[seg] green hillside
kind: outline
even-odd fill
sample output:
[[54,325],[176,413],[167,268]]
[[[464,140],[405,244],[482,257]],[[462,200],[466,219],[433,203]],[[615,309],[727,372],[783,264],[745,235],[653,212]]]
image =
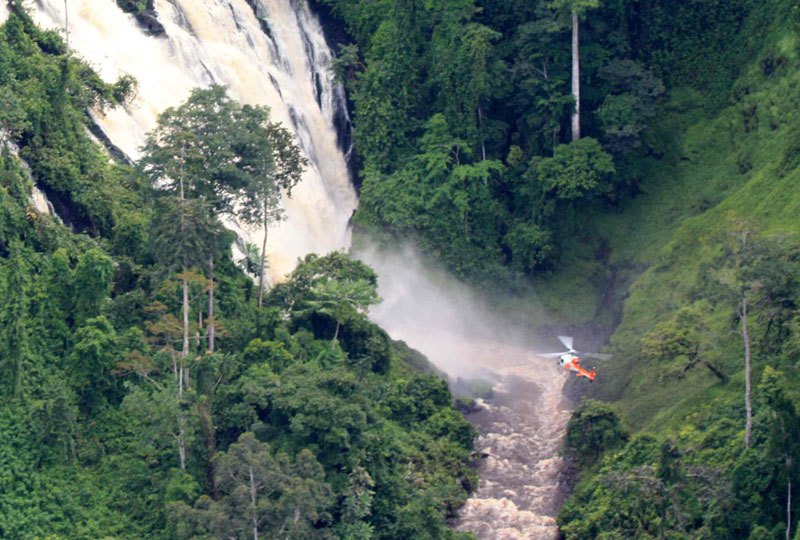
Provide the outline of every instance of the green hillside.
[[[588,390],[573,381],[570,389],[613,403],[613,408],[593,401],[575,411],[565,452],[573,455],[582,477],[560,518],[566,538],[776,538],[795,534],[796,511],[787,527],[787,500],[798,483],[798,376],[800,281],[800,143],[799,8],[792,2],[710,1],[504,2],[346,2],[326,0],[351,33],[353,43],[344,48],[339,67],[353,98],[356,149],[360,152],[361,204],[356,223],[388,242],[415,237],[422,250],[461,277],[497,294],[495,301],[520,310],[546,328],[571,328],[591,342],[607,335],[614,360],[599,367],[598,381]],[[562,8],[581,13],[582,140],[569,141],[568,26]],[[745,448],[743,300],[752,357],[752,431],[750,448]],[[480,64],[488,78],[469,70]]]
[[[798,482],[796,460],[800,361],[797,345],[800,292],[800,177],[798,145],[800,138],[800,21],[797,8],[775,2],[753,8],[742,26],[758,47],[738,64],[723,108],[709,110],[707,90],[683,85],[674,89],[652,122],[648,137],[661,152],[637,165],[645,171],[642,192],[624,211],[590,216],[591,228],[607,241],[603,263],[591,263],[604,278],[589,296],[597,300],[609,285],[623,306],[608,348],[616,357],[605,365],[589,395],[615,403],[623,423],[631,430],[630,443],[610,449],[599,463],[585,463],[582,479],[560,518],[566,538],[785,538],[787,490]],[[744,348],[738,311],[745,289],[750,298],[749,332],[752,339],[754,424],[751,449],[745,451]],[[554,279],[557,285],[576,278],[570,270]],[[575,251],[587,254],[592,243],[576,243]],[[741,251],[742,231],[749,232],[747,250]],[[595,322],[607,325],[609,314],[604,312]],[[558,308],[559,298],[549,300]]]
[[[615,359],[598,367],[598,381],[589,389],[572,380],[569,390],[614,403],[612,407],[593,400],[575,410],[564,451],[573,456],[582,478],[560,516],[566,538],[773,538],[794,536],[797,512],[789,500],[800,481],[798,374],[800,283],[800,113],[799,8],[791,1],[710,0],[434,2],[324,0],[350,33],[337,67],[352,96],[362,198],[356,220],[361,229],[390,242],[415,238],[422,251],[508,307],[519,309],[544,328],[570,328],[586,343],[607,337]],[[582,139],[571,137],[569,14],[580,29]],[[745,341],[752,356],[752,434],[745,436]]]

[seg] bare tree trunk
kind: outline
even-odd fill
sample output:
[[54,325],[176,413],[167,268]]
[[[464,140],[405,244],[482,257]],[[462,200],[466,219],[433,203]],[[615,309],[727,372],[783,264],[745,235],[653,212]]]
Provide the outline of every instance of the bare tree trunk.
[[252,518],[252,522],[253,540],[259,540],[258,525],[257,515],[256,494],[256,488],[255,484],[253,470],[251,465],[249,469],[250,493],[253,512]]
[[204,327],[203,308],[203,298],[198,298],[197,313],[197,324],[195,332],[194,340],[197,345],[198,353],[199,355],[201,343],[201,331]]
[[[790,475],[788,479],[787,490],[787,523],[785,539],[787,540],[791,540],[791,492],[792,486],[791,477]],[[788,473],[791,474],[791,472]]]
[[214,257],[212,254],[209,260],[210,279],[208,302],[208,315],[207,319],[208,331],[208,353],[212,355],[215,351],[215,333],[214,298]]
[[182,292],[183,300],[182,298],[183,336],[183,341],[181,355],[182,359],[187,358],[189,353],[189,305],[189,287],[187,275],[188,269],[184,266],[184,276],[182,279]]
[[258,307],[261,308],[263,304],[264,284],[264,278],[266,263],[266,250],[268,230],[268,224],[265,217],[264,226],[264,238],[263,238],[260,256],[259,284],[258,297]]
[[189,287],[186,275],[187,270],[184,265],[184,276],[182,280],[183,312],[183,342],[182,349],[178,363],[178,408],[178,445],[180,468],[185,469],[186,462],[185,431],[184,421],[180,408],[183,401],[186,372],[186,362],[189,352]]
[[[185,253],[183,259],[182,297],[183,339],[181,358],[182,356],[181,367],[189,353],[189,290],[188,279],[186,275],[188,272],[188,266]],[[179,191],[181,210],[181,216],[180,231],[182,236],[185,230],[185,202],[184,185],[182,171],[182,165],[179,181]],[[183,147],[182,149],[182,158],[183,156]]]
[[185,370],[183,357],[181,359],[179,365],[177,383],[178,381],[178,397],[180,403],[183,399],[184,389],[184,370]]
[[188,384],[188,370],[185,366],[185,356],[181,356],[179,363],[178,376],[178,434],[177,439],[179,456],[180,468],[185,471],[186,465],[185,420],[182,411],[181,406],[183,402],[185,384]]
[[337,323],[334,336],[331,343],[331,350],[333,350],[337,341],[340,328],[340,324],[337,320]]
[[[182,268],[183,272],[182,283],[182,307],[183,339],[182,348],[178,364],[178,435],[177,439],[178,445],[180,468],[185,471],[186,465],[185,424],[181,409],[184,393],[184,382],[188,375],[186,365],[186,360],[189,354],[189,322],[190,310],[189,302],[188,263],[184,253]],[[182,236],[185,230],[185,197],[183,175],[183,162],[182,160],[179,178],[179,193],[181,209],[181,216],[180,231]],[[180,158],[184,159],[184,150],[182,146]]]
[[188,359],[190,342],[189,335],[189,286],[186,274],[188,270],[184,265],[184,275],[182,279],[182,307],[183,329],[183,340],[178,369],[178,394],[179,400],[183,400],[185,378],[187,377],[186,370],[186,359]]
[[745,292],[742,297],[742,303],[740,317],[741,317],[742,333],[745,351],[745,395],[746,417],[745,440],[745,447],[749,450],[752,428],[752,418],[751,389],[751,356],[750,339],[747,321],[748,313],[747,296]]
[[572,94],[575,102],[574,111],[572,117],[572,141],[580,139],[580,94],[579,39],[579,19],[577,13],[572,13],[572,78],[571,82],[572,86]]
[[185,435],[185,431],[184,420],[182,416],[179,416],[179,431],[178,438],[179,456],[180,468],[184,471],[186,468],[186,456]]
[[70,52],[69,31],[69,27],[68,4],[68,0],[64,0],[65,12],[65,39],[66,51],[68,57]]

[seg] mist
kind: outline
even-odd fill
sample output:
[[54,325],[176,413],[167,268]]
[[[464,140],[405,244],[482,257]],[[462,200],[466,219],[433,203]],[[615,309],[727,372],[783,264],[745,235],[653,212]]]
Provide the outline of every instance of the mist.
[[556,539],[559,535],[555,516],[566,493],[561,477],[563,458],[558,454],[572,406],[562,393],[569,376],[556,362],[538,357],[535,352],[561,349],[555,337],[537,339],[536,330],[547,326],[544,317],[531,315],[536,309],[526,309],[528,295],[514,303],[517,308],[509,308],[508,299],[481,296],[472,289],[425,259],[410,245],[388,250],[364,243],[360,237],[360,247],[353,249],[353,256],[370,265],[378,273],[378,289],[383,301],[370,309],[370,318],[387,331],[392,338],[402,340],[424,354],[458,386],[457,378],[491,381],[492,389],[486,399],[478,399],[479,407],[470,412],[469,417],[480,433],[474,447],[483,458],[478,464],[482,480],[453,523],[457,530],[474,532],[479,538]]
[[503,314],[491,300],[479,295],[468,286],[426,260],[410,244],[390,250],[382,249],[369,242],[362,242],[359,247],[353,249],[353,256],[371,266],[379,276],[378,289],[382,302],[372,307],[369,314],[371,320],[386,330],[393,339],[401,340],[426,355],[431,362],[452,377],[487,377],[496,368],[522,363],[542,364],[542,360],[536,357],[532,330],[537,321],[520,324],[514,314]]

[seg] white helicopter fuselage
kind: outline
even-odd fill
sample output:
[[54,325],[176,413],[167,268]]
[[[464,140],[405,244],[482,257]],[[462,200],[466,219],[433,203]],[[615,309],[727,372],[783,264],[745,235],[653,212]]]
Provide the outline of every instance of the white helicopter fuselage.
[[578,356],[571,353],[566,353],[561,355],[559,359],[560,366],[566,369],[568,369],[573,365],[575,360],[580,361]]

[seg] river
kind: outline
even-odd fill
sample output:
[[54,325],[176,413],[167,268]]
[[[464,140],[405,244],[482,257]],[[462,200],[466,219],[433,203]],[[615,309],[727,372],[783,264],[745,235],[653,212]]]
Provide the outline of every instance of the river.
[[456,524],[457,530],[472,531],[482,540],[545,540],[559,538],[555,517],[567,492],[562,481],[564,461],[559,452],[570,411],[570,404],[563,395],[563,385],[569,375],[558,367],[555,362],[532,358],[529,350],[495,344],[491,346],[476,346],[482,359],[499,377],[491,398],[480,401],[481,409],[468,416],[480,432],[475,449],[483,456],[478,465],[480,480],[478,488],[462,509]]

